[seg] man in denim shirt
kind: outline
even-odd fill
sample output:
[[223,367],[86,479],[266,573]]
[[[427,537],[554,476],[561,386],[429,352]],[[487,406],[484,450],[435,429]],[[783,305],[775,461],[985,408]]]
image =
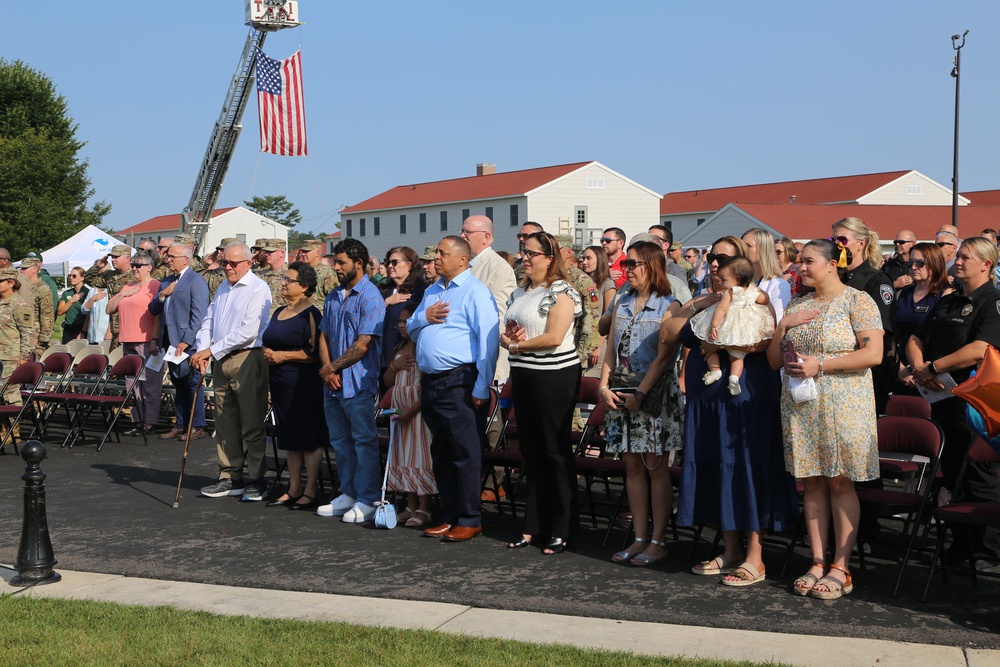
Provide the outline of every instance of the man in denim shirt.
[[341,285],[327,295],[320,327],[319,355],[322,365],[320,373],[326,387],[325,410],[331,445],[335,453],[342,494],[316,511],[319,516],[342,517],[343,522],[361,524],[373,519],[379,489],[380,459],[374,413],[374,397],[377,391],[381,354],[381,336],[385,314],[384,299],[364,271],[370,257],[367,249],[358,239],[346,238],[334,247],[334,270]]

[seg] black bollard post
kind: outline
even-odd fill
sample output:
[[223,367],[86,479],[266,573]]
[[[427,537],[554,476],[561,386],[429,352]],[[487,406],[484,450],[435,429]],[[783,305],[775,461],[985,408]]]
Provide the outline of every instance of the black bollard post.
[[56,563],[48,531],[45,501],[44,481],[46,476],[40,465],[46,454],[45,447],[38,440],[31,440],[23,445],[20,452],[22,457],[28,465],[21,477],[25,481],[24,492],[24,513],[21,540],[15,565],[18,575],[11,579],[10,584],[14,586],[24,586],[54,583],[61,580],[61,575],[53,570]]

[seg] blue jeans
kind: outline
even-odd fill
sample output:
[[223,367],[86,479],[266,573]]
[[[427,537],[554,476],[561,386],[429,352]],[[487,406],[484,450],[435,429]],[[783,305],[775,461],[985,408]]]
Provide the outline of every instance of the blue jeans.
[[[188,417],[191,411],[191,406],[195,399],[194,389],[199,385],[199,374],[191,369],[186,360],[180,365],[168,364],[168,370],[175,388],[175,405],[176,425],[178,429],[185,430],[188,423]],[[204,397],[204,388],[199,386],[197,399],[195,405],[193,420],[193,429],[197,430],[205,427],[206,423]]]
[[341,492],[367,505],[371,505],[381,498],[380,485],[381,462],[376,429],[374,395],[370,392],[361,392],[351,398],[343,399],[325,395],[324,406],[330,441],[335,454]]

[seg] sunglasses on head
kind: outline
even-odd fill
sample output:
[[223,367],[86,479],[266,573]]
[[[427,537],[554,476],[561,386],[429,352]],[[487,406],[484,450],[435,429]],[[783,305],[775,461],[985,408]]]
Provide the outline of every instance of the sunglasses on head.
[[639,266],[647,264],[645,262],[640,260],[630,259],[626,259],[622,264],[625,269],[633,271]]
[[720,263],[730,257],[728,254],[720,253],[707,253],[706,258],[707,262],[710,264],[714,262],[718,262]]
[[922,268],[926,265],[926,261],[922,259],[911,259],[906,262],[906,266],[909,268]]

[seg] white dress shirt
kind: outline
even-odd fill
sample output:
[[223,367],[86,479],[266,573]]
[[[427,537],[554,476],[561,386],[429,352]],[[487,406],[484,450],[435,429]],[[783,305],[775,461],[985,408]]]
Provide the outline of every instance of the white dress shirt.
[[204,320],[197,334],[196,340],[198,352],[210,348],[213,359],[218,360],[235,351],[261,346],[262,333],[268,325],[271,302],[271,293],[269,285],[252,272],[248,271],[240,280],[233,284],[228,281],[223,282],[208,309]]

